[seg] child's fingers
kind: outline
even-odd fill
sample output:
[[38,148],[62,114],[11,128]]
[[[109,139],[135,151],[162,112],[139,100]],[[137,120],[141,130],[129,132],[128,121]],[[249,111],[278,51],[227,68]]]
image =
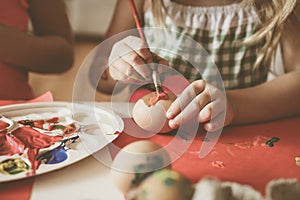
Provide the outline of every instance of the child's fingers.
[[128,53],[121,56],[123,60],[127,63],[138,73],[146,80],[151,80],[151,71],[147,65],[144,61],[135,51],[132,51]]
[[224,104],[220,104],[219,101],[213,101],[209,103],[201,110],[200,111],[198,117],[198,121],[201,123],[207,122],[219,115],[220,113],[225,111],[226,108],[222,105]]
[[[128,50],[132,51],[134,50],[145,62],[150,61],[151,61],[152,55],[145,41],[138,37],[132,36],[128,36],[121,41],[124,43],[120,43],[124,45],[124,49],[128,49]],[[126,50],[125,52],[122,53],[126,53]]]
[[204,129],[211,132],[216,131],[221,128],[224,127],[225,123],[224,125],[224,118],[225,112],[222,112],[218,114],[218,115],[208,122],[204,124]]
[[[173,103],[168,110],[167,114],[167,118],[170,119],[169,124],[171,128],[176,128],[180,125],[185,123],[193,117],[197,116],[200,123],[205,123],[210,121],[226,111],[226,98],[225,94],[215,87],[209,84],[204,81],[196,81],[186,88],[183,92]],[[211,124],[206,126],[220,127],[212,122]]]
[[[173,118],[180,113],[180,111],[184,109],[187,105],[195,99],[198,94],[202,92],[205,88],[205,84],[204,81],[200,80],[192,83],[185,89],[184,90],[181,95],[177,97],[177,98],[171,105],[168,110],[166,114],[166,116],[168,119],[172,119]],[[197,100],[202,100],[198,98]]]
[[118,58],[133,52],[137,54],[136,56],[141,58],[144,62],[144,64],[146,60],[150,59],[152,55],[147,46],[145,42],[141,39],[137,37],[131,36],[129,36],[115,43],[113,46],[109,57],[110,61]]
[[205,88],[206,93],[208,93],[211,99],[211,102],[204,107],[200,112],[198,118],[199,122],[204,123],[202,122],[206,122],[215,117],[220,113],[225,111],[226,109],[226,94],[222,92],[217,88],[213,86],[208,84],[206,90]]
[[177,128],[178,126],[187,122],[191,119],[199,115],[199,113],[206,105],[210,103],[211,99],[210,100],[210,96],[205,93],[201,93],[195,97],[188,105],[184,107],[180,113],[173,119],[171,119],[169,124],[171,128]]
[[[116,59],[117,61],[120,57],[129,65],[121,66],[119,65],[120,67],[127,68],[126,70],[130,72],[130,71],[134,71],[133,70],[128,68],[133,68],[144,80],[149,81],[151,80],[151,75],[153,67],[154,69],[155,63],[153,63],[153,56],[155,56],[158,60],[160,64],[164,65],[168,65],[168,62],[150,51],[145,41],[140,38],[132,36],[129,36],[114,44],[111,53],[109,57],[110,63],[115,62]],[[160,66],[159,65],[158,70],[158,71],[162,71]],[[112,65],[116,66],[118,65],[114,64]],[[123,73],[125,73],[126,74],[127,73],[123,71]]]
[[118,80],[129,83],[129,82],[132,83],[132,81],[139,83],[145,82],[145,81],[141,76],[141,75],[134,70],[128,63],[123,60],[124,59],[119,58],[112,63],[110,64],[109,71],[110,75],[113,79]]

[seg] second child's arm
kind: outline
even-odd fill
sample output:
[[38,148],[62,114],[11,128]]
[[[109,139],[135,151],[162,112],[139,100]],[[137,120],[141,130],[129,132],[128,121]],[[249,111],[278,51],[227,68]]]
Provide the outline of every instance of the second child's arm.
[[4,25],[0,25],[0,41],[1,45],[0,50],[0,60],[1,60],[10,64],[25,68],[29,71],[41,73],[59,73],[71,68],[73,61],[73,48],[72,44],[73,40],[70,25],[65,11],[65,7],[62,0],[53,0],[49,1],[31,0],[30,3],[29,13],[32,23],[34,34],[32,35],[29,34]]

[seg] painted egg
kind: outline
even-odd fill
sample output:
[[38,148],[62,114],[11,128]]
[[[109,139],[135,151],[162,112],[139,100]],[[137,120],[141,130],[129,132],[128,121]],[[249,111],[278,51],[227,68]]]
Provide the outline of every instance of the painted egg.
[[148,177],[136,188],[130,191],[127,195],[127,199],[142,200],[146,199],[149,200],[191,200],[193,197],[194,190],[193,186],[188,179],[179,173],[173,170],[169,169],[164,169],[155,172]]
[[119,190],[125,194],[132,188],[137,186],[144,178],[155,171],[159,170],[163,168],[171,168],[171,160],[167,151],[157,144],[150,141],[144,140],[139,141],[135,142],[129,144],[119,151],[115,157],[112,164],[111,171],[112,179],[115,185]]
[[163,92],[158,96],[156,92],[153,92],[146,95],[137,101],[134,106],[132,115],[134,120],[138,126],[147,131],[158,133],[164,133],[168,132],[172,130],[169,126],[168,124],[168,120],[166,117],[166,112],[170,106],[172,102],[176,99],[176,95],[170,92]]

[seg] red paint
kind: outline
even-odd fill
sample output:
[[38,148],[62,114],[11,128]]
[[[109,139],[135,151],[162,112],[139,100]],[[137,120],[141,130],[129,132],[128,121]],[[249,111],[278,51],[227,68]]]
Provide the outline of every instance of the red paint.
[[9,124],[6,122],[0,121],[0,130],[2,130],[8,128],[10,124]]
[[[23,124],[22,125],[41,129],[44,130],[51,131],[57,129],[63,130],[64,136],[68,136],[76,132],[77,132],[78,128],[77,124],[74,122],[68,125],[63,125],[58,123],[59,118],[57,117],[53,117],[53,118],[46,120],[21,120],[17,122],[21,124]],[[48,128],[44,128],[44,126],[46,123],[50,123],[49,124]],[[1,134],[1,130],[0,132]]]
[[25,126],[28,126],[35,127],[41,129],[43,129],[43,126],[45,122],[44,120],[21,120],[17,122]]
[[36,159],[39,149],[48,147],[54,144],[54,143],[63,139],[63,136],[51,136],[44,134],[41,133],[33,128],[24,126],[17,129],[11,133],[13,135],[20,140],[23,144],[28,150],[27,154],[28,158],[31,163],[31,169],[33,170],[32,173],[36,173],[35,172],[39,165],[40,164]]
[[25,148],[21,141],[13,136],[11,136],[7,134],[4,134],[0,135],[0,155],[3,156],[3,155],[8,156],[15,154],[21,154],[23,153]]
[[16,136],[25,146],[26,147],[34,149],[34,148],[38,149],[48,147],[52,145],[56,142],[64,138],[61,136],[51,136],[44,134],[43,134],[36,130],[32,128],[23,126],[17,129],[12,132],[12,135]]
[[51,125],[48,127],[48,131],[56,130],[59,129],[63,131],[63,135],[65,136],[69,136],[72,135],[72,134],[77,132],[79,127],[78,126],[75,122],[70,124],[69,124],[65,126],[66,125],[56,124]]
[[54,117],[45,121],[48,123],[58,123],[59,118],[58,117]]
[[225,167],[224,162],[220,161],[216,160],[218,161],[214,161],[211,163],[213,167],[220,168],[221,169]]
[[157,93],[155,92],[153,92],[149,100],[149,105],[152,106],[156,104],[159,100],[168,100],[169,98],[170,97],[166,94],[168,93],[162,92],[157,95]]

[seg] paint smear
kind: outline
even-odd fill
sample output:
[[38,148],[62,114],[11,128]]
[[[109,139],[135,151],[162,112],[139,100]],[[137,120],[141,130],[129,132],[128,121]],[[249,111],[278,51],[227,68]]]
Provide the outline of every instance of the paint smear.
[[29,170],[29,166],[25,161],[20,158],[16,158],[12,159],[9,159],[5,160],[0,163],[0,173],[4,174],[11,175],[17,174],[23,172],[27,172]]
[[242,142],[236,143],[232,142],[224,143],[225,145],[232,146],[236,147],[240,149],[247,149],[255,147],[260,146],[266,147],[268,145],[264,144],[267,143],[265,142],[271,139],[269,137],[261,136],[256,136],[253,141]]
[[54,144],[54,143],[63,139],[63,136],[51,136],[44,134],[41,133],[33,128],[24,126],[19,128],[15,130],[11,133],[13,135],[21,141],[28,150],[27,153],[28,158],[31,163],[32,174],[33,173],[34,174],[40,163],[36,158],[38,154],[39,150],[39,149],[49,147]]
[[10,124],[6,122],[0,121],[0,130],[2,130],[7,129],[10,125]]
[[65,161],[68,157],[68,156],[67,152],[65,148],[56,148],[50,151],[51,159],[48,159],[50,160],[45,163],[47,164],[55,164]]
[[166,94],[168,93],[163,92],[159,93],[159,94],[158,96],[156,92],[155,92],[154,91],[150,97],[149,102],[149,106],[153,106],[154,105],[160,100],[168,100],[169,98],[170,97]]
[[220,168],[220,169],[225,167],[224,162],[222,161],[214,161],[211,163],[213,167]]
[[21,155],[24,151],[25,147],[19,139],[13,136],[6,134],[0,134],[0,156],[10,156],[16,154],[17,154]]

